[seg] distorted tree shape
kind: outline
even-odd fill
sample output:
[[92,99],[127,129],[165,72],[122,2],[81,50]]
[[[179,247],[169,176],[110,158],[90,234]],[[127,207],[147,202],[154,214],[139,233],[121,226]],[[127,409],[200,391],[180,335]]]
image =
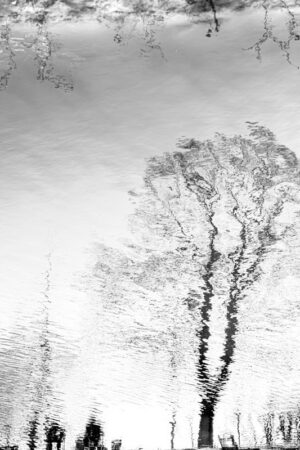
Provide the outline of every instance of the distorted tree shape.
[[[187,295],[183,300],[191,314],[198,318],[196,333],[198,344],[197,374],[200,391],[200,418],[198,445],[213,445],[213,421],[216,407],[230,374],[230,367],[233,361],[238,329],[238,312],[240,303],[261,276],[263,262],[276,248],[277,240],[287,240],[293,224],[293,213],[290,214],[288,223],[280,222],[282,214],[287,210],[299,209],[299,175],[297,158],[293,152],[277,142],[272,132],[256,123],[248,123],[250,137],[235,136],[230,138],[218,133],[215,140],[201,141],[183,138],[178,143],[179,151],[150,159],[146,170],[144,191],[134,197],[137,207],[131,221],[134,233],[144,247],[147,254],[156,259],[156,264],[164,275],[163,265],[167,266],[184,264],[190,275],[190,282],[186,286]],[[209,358],[210,343],[213,339],[211,318],[212,310],[217,307],[222,312],[224,344],[217,371],[211,373]],[[153,277],[149,266],[148,277]]]
[[289,64],[294,66],[299,69],[299,66],[294,64],[291,59],[290,53],[291,49],[291,44],[296,41],[300,41],[299,26],[295,14],[292,9],[285,0],[280,0],[281,10],[286,13],[288,18],[287,29],[287,36],[285,40],[276,35],[274,29],[270,12],[271,8],[270,4],[265,0],[262,5],[264,9],[264,30],[262,36],[251,46],[245,50],[254,50],[256,54],[256,58],[260,61],[262,60],[262,49],[264,44],[270,41],[277,45],[282,52],[286,60]]

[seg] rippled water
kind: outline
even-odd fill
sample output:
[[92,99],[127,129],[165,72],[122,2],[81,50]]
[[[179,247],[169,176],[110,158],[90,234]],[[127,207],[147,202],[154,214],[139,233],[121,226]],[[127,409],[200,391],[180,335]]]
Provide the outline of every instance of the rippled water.
[[[275,9],[265,2],[244,8],[240,2],[223,2],[216,16],[206,2],[161,2],[132,9],[130,2],[48,2],[13,2],[2,2],[0,57],[1,115],[1,234],[1,343],[0,434],[2,443],[18,444],[20,448],[45,448],[46,431],[55,422],[66,431],[65,449],[73,448],[91,418],[102,424],[106,447],[112,439],[122,439],[125,448],[170,448],[173,428],[175,448],[196,447],[201,399],[218,374],[223,351],[229,276],[223,266],[215,266],[215,278],[211,278],[215,290],[210,315],[210,343],[204,362],[210,373],[210,381],[200,380],[197,365],[199,358],[199,326],[202,322],[200,294],[206,286],[193,273],[194,258],[173,256],[177,235],[161,211],[139,201],[148,164],[147,159],[175,151],[178,138],[211,139],[216,131],[229,136],[238,133],[247,134],[246,121],[256,121],[272,130],[280,143],[298,154],[300,112],[298,94],[299,72],[298,8],[282,1]],[[273,233],[286,233],[284,239],[277,239],[262,261],[260,274],[239,304],[235,349],[227,382],[222,387],[215,410],[214,433],[216,446],[219,433],[232,432],[242,445],[266,445],[266,428],[273,419],[273,439],[278,443],[289,443],[289,417],[291,442],[299,439],[300,349],[299,320],[299,219],[297,203],[283,211]],[[207,266],[206,228],[199,228],[203,215],[186,192],[183,224],[192,234],[201,252],[201,270]],[[228,221],[229,231],[221,229],[226,220],[226,207],[221,203],[216,218],[221,231],[216,246],[219,252],[236,239],[238,229]],[[180,207],[165,189],[175,189],[176,172],[170,171],[156,188],[177,218],[182,218]],[[164,227],[167,240],[147,232],[147,225],[138,221],[148,214]]]

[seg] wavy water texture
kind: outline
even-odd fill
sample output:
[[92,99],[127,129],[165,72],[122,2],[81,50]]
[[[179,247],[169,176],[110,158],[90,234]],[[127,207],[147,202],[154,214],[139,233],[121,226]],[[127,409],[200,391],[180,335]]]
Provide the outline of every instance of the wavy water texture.
[[[194,448],[204,440],[218,445],[218,434],[230,431],[242,445],[299,444],[299,360],[299,208],[297,156],[279,140],[297,152],[299,111],[294,88],[297,83],[298,12],[296,2],[169,1],[143,2],[85,2],[75,1],[2,1],[0,37],[1,153],[1,207],[0,398],[0,445],[18,444],[20,450],[56,447],[81,450],[85,443],[104,443],[107,448],[113,439],[117,450],[121,438],[125,448]],[[245,134],[244,120],[251,118],[270,124],[279,137],[255,123],[249,124],[250,135]],[[223,133],[206,141],[217,129]],[[177,140],[180,135],[193,136]]]

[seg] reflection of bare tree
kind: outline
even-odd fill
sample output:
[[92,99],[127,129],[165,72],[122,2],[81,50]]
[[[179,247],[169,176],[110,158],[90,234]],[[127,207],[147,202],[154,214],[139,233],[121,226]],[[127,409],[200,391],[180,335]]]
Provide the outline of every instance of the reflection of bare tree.
[[37,25],[37,33],[35,38],[31,44],[31,46],[35,54],[35,59],[37,66],[37,79],[41,81],[48,81],[53,84],[55,88],[61,88],[67,91],[73,90],[73,83],[71,79],[63,75],[56,73],[53,61],[53,54],[55,50],[55,44],[51,35],[47,29],[46,24],[42,23]]
[[0,60],[1,66],[0,77],[0,90],[3,90],[7,88],[12,72],[16,69],[15,54],[13,50],[11,39],[11,30],[9,25],[6,24],[0,28]]
[[[263,4],[264,12],[264,31],[261,37],[251,46],[245,50],[254,50],[256,53],[256,58],[261,62],[262,47],[267,41],[271,41],[277,45],[283,53],[287,62],[292,65],[296,65],[291,62],[290,54],[291,42],[300,40],[300,35],[298,31],[298,25],[296,20],[295,15],[285,0],[280,0],[281,8],[286,12],[288,16],[288,20],[287,27],[288,35],[287,39],[281,39],[275,35],[271,17],[270,14],[270,7],[265,0],[264,0]],[[299,65],[295,67],[299,69]]]

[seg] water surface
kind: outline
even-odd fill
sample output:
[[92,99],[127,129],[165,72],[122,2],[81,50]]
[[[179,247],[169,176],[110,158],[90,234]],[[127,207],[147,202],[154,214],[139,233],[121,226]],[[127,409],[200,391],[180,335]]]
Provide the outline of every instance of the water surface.
[[[274,33],[265,39],[266,11],[262,6],[240,10],[232,7],[222,10],[218,32],[211,12],[182,11],[179,7],[160,20],[132,14],[124,20],[96,20],[92,10],[81,19],[62,20],[56,9],[56,18],[36,23],[21,17],[2,23],[1,160],[1,350],[0,431],[4,444],[9,433],[10,441],[27,449],[31,421],[37,420],[37,446],[43,447],[45,424],[57,421],[66,429],[66,448],[72,448],[92,414],[103,423],[107,446],[113,438],[122,438],[126,448],[169,448],[172,413],[176,410],[176,448],[194,446],[197,438],[199,395],[196,374],[195,340],[179,300],[174,303],[152,290],[150,294],[137,287],[135,291],[115,274],[110,280],[109,294],[103,295],[101,266],[107,246],[113,249],[107,255],[107,261],[119,261],[125,239],[134,241],[128,226],[128,215],[134,211],[127,191],[142,187],[147,158],[176,150],[176,141],[183,136],[205,140],[218,132],[230,135],[246,132],[246,121],[257,121],[274,131],[279,141],[298,154],[300,111],[297,90],[299,82],[299,40],[292,38],[288,52],[280,43],[287,42],[295,26],[287,8],[269,9]],[[227,431],[236,433],[237,413],[241,418],[240,432],[243,446],[264,443],[264,417],[269,413],[297,413],[299,394],[299,364],[298,247],[297,238],[293,247],[284,247],[284,262],[275,279],[276,259],[269,262],[264,276],[241,305],[236,351],[230,377],[216,411],[215,436]],[[217,364],[221,352],[217,338],[211,358]],[[261,39],[261,59],[257,59],[257,48],[248,49]],[[298,9],[293,8],[293,20],[298,21]],[[170,358],[176,361],[176,371],[170,365]]]

